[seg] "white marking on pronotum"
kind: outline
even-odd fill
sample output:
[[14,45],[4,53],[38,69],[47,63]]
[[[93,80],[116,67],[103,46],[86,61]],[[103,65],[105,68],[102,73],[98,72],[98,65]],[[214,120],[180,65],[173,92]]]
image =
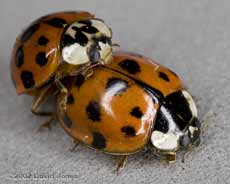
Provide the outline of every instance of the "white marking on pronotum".
[[178,141],[180,136],[178,134],[171,132],[169,132],[165,134],[159,131],[153,131],[153,132],[151,136],[151,141],[154,147],[158,148],[156,149],[165,150],[176,150],[178,147]]
[[110,38],[112,37],[112,32],[110,28],[101,20],[97,19],[91,19],[92,25],[93,27],[97,28],[100,32],[101,33]]
[[62,51],[62,55],[64,60],[65,61],[70,64],[78,65],[87,63],[88,62],[89,62],[88,54],[87,53],[87,49],[86,49],[87,47],[79,45],[78,43],[75,43],[69,46],[64,47]]
[[189,104],[190,109],[192,113],[193,117],[197,117],[198,115],[197,109],[194,101],[192,97],[186,90],[182,90],[182,93],[187,100]]

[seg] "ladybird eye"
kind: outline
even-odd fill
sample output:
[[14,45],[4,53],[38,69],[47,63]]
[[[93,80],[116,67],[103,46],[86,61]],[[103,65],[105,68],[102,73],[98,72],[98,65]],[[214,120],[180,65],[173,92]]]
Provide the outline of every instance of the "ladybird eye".
[[91,34],[94,34],[98,32],[98,29],[92,26],[83,26],[81,29],[81,31]]
[[99,61],[101,57],[99,52],[97,46],[92,46],[89,50],[88,54],[90,59],[90,61],[94,63]]

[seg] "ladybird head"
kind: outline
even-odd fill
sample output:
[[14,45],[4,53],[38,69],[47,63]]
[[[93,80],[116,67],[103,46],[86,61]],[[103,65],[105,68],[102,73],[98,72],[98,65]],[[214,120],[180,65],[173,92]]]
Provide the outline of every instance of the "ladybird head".
[[111,43],[112,36],[112,32],[110,28],[105,24],[103,20],[97,19],[90,19],[82,21],[78,21],[68,26],[63,35],[61,41],[61,47],[62,57],[64,61],[70,64],[77,65],[85,64],[90,62],[95,63],[99,62],[103,63],[107,63],[110,59],[112,55],[112,41]]
[[192,97],[186,90],[182,90],[169,95],[165,99],[160,108],[158,112],[154,127],[151,136],[151,142],[154,147],[158,150],[164,152],[174,152],[180,148],[185,149],[183,148],[188,148],[199,145],[200,139],[200,124],[197,118],[197,110],[196,106]]

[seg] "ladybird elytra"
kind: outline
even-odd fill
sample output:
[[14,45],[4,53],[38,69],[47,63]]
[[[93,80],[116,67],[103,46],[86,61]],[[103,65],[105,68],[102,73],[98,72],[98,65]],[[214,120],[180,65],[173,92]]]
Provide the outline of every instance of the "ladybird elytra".
[[117,155],[128,155],[140,151],[145,147],[151,143],[152,149],[157,151],[161,155],[167,155],[170,160],[174,160],[177,151],[191,146],[197,144],[199,141],[200,128],[195,104],[190,94],[185,90],[181,81],[173,72],[153,61],[143,56],[136,55],[125,52],[118,52],[113,54],[113,61],[106,65],[98,66],[94,68],[94,74],[86,80],[79,76],[71,79],[71,84],[68,88],[68,98],[66,112],[59,105],[62,100],[61,96],[58,97],[57,110],[58,108],[58,117],[61,125],[70,136],[90,147],[106,153]]

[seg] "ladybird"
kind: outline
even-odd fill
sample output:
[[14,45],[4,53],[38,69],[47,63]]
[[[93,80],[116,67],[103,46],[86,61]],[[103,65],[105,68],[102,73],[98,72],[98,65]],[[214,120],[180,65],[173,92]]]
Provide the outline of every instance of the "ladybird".
[[36,111],[43,101],[51,94],[55,93],[56,87],[60,89],[63,93],[67,93],[65,87],[61,82],[62,78],[69,75],[76,75],[76,73],[81,73],[81,71],[90,75],[91,71],[90,68],[95,65],[109,62],[112,54],[112,30],[105,24],[103,20],[96,18],[91,13],[80,11],[78,12],[60,12],[47,15],[42,17],[35,21],[18,36],[12,53],[11,66],[11,76],[17,92],[19,94],[25,93],[37,96],[37,98],[32,107],[32,112],[39,114]]
[[142,150],[147,147],[153,150],[157,154],[165,157],[170,161],[176,160],[176,152],[180,149],[186,149],[199,144],[200,140],[200,124],[198,118],[196,105],[191,95],[187,92],[178,76],[172,71],[150,59],[140,55],[126,52],[117,52],[113,54],[113,61],[108,64],[94,67],[94,75],[87,79],[81,74],[68,80],[68,97],[66,103],[66,109],[62,109],[63,98],[60,94],[57,99],[57,115],[62,128],[77,142],[81,142],[89,147],[109,154],[122,156],[117,168],[123,167],[128,155],[133,154]]

